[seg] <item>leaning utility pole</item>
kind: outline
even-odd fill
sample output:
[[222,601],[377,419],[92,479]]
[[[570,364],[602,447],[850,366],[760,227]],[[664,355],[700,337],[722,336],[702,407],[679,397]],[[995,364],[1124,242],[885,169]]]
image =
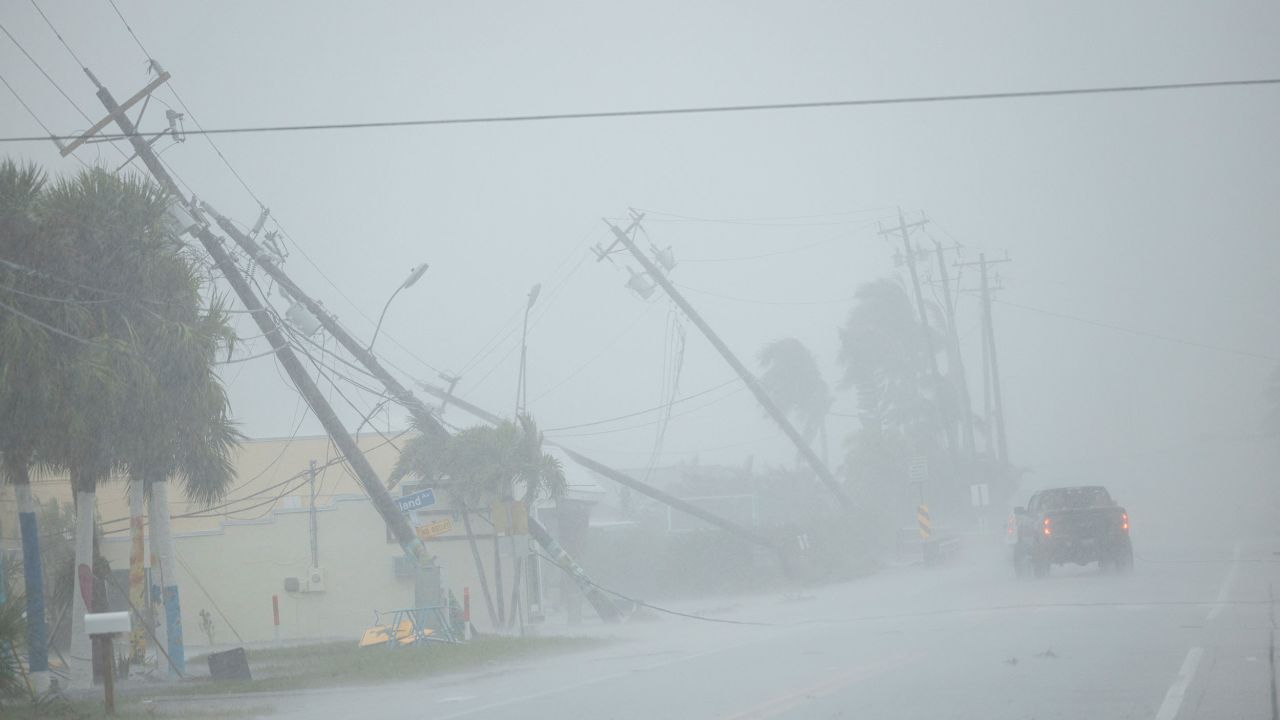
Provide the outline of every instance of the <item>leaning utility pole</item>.
[[[449,434],[432,411],[410,390],[398,381],[381,363],[365,344],[356,340],[323,305],[313,299],[300,289],[269,254],[251,237],[239,230],[232,221],[206,203],[202,206],[210,213],[221,228],[294,300],[301,303],[340,344],[384,386],[397,403],[409,411],[421,432],[439,438],[444,438]],[[598,589],[583,569],[551,536],[534,514],[529,514],[530,535],[554,557],[557,563],[569,573],[604,622],[617,622],[621,616],[613,602]]]
[[949,366],[950,374],[958,379],[962,417],[962,430],[966,453],[972,458],[976,448],[973,425],[973,416],[967,375],[963,362],[956,320],[954,304],[951,294],[949,272],[946,266],[943,247],[939,241],[934,240],[948,320],[949,352]]
[[[201,221],[194,220],[184,230],[196,237],[224,276],[263,334],[295,386],[349,464],[377,510],[406,554],[424,566],[433,562],[423,542],[416,536],[405,515],[401,513],[376,473],[304,367],[273,316],[258,298],[224,246],[226,240],[214,234]],[[86,67],[85,71],[97,88],[97,96],[109,113],[109,117],[92,128],[90,133],[95,133],[113,119],[150,172],[174,198],[183,198],[181,191],[150,145],[139,135],[135,126],[108,90]],[[147,87],[152,89],[169,76],[161,71],[161,76]],[[188,206],[193,218],[199,218],[199,207]],[[64,155],[80,143],[76,142],[63,149]],[[130,99],[132,105],[143,92]]]
[[988,262],[984,253],[979,253],[979,261],[972,263],[961,263],[962,266],[976,265],[980,268],[983,311],[984,401],[993,403],[988,412],[989,419],[993,421],[995,433],[995,448],[1001,467],[1008,467],[1008,452],[1005,428],[1004,410],[999,375],[999,368],[994,336],[991,305],[991,287],[988,271],[990,265],[1011,261],[1007,258]]
[[1007,467],[1009,462],[1006,431],[997,350],[995,342],[991,305],[991,295],[988,274],[988,264],[984,254],[980,254],[981,283],[984,312],[984,339],[989,353],[990,379],[994,404],[994,415],[998,448],[998,456],[1002,467]]
[[[740,377],[766,411],[794,444],[819,478],[836,497],[845,511],[852,511],[855,505],[827,467],[777,406],[764,387],[728,347],[692,306],[676,289],[662,270],[635,245],[628,232],[605,220],[618,242],[624,246],[644,269],[663,289],[682,311],[697,327]],[[631,228],[637,227],[644,215],[640,213],[633,221]],[[602,251],[600,259],[606,255],[608,251]]]
[[[916,266],[916,258],[910,240],[910,229],[928,223],[926,219],[907,224],[900,207],[898,211],[899,223],[898,228],[881,229],[880,234],[886,236],[896,232],[901,236],[905,258],[913,288],[931,374],[934,384],[934,393],[939,393],[943,383],[935,351],[932,332]],[[953,468],[958,465],[958,453],[954,427],[949,422],[945,422],[946,441]]]

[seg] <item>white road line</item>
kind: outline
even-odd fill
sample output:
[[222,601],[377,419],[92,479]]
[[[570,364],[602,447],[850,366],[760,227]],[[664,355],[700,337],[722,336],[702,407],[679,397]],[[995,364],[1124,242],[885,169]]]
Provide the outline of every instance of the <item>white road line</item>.
[[1240,564],[1239,560],[1240,556],[1240,544],[1236,543],[1233,553],[1233,560],[1228,572],[1221,586],[1214,605],[1210,610],[1207,616],[1207,620],[1212,621],[1220,614],[1225,607],[1225,605]]
[[1183,701],[1187,689],[1194,676],[1203,652],[1202,648],[1194,647],[1189,650],[1173,683],[1169,688],[1154,720],[1174,720],[1177,716]]

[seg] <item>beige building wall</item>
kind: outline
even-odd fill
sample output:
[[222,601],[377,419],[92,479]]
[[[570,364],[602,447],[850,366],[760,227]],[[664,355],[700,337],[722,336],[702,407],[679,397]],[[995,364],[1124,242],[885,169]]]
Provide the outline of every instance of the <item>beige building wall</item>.
[[[177,482],[170,492],[186,646],[198,647],[209,643],[200,626],[200,610],[213,614],[215,645],[266,642],[273,640],[272,595],[279,597],[282,640],[356,638],[372,623],[375,611],[413,606],[413,579],[395,576],[394,559],[403,552],[389,540],[384,523],[325,436],[245,441],[236,456],[237,482],[226,498],[208,509],[186,500]],[[465,587],[471,590],[472,623],[482,631],[492,629],[461,520],[440,504],[415,516],[415,524],[450,516],[455,529],[426,543],[442,568],[442,582],[462,602]],[[104,533],[101,552],[115,570],[129,567],[127,482],[119,480],[100,485],[96,502]],[[357,440],[378,474],[385,482],[408,434],[362,434]],[[324,573],[324,591],[307,591],[311,562],[309,512],[311,493],[307,468],[313,459],[318,466],[315,484],[320,566]],[[20,545],[12,488],[0,488],[0,543],[15,552]],[[42,501],[70,502],[69,482],[64,476],[33,479],[33,494]],[[473,517],[473,527],[491,588],[493,553],[491,527],[483,517]],[[510,597],[511,543],[505,538],[499,543]],[[298,577],[303,592],[286,592],[285,578]],[[528,551],[527,536],[514,542],[518,554]]]

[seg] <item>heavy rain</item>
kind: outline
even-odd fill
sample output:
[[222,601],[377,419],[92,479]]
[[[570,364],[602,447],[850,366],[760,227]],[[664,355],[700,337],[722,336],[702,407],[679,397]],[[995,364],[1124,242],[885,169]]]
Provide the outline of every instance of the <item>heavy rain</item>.
[[1278,718],[1275,584],[1280,578],[1280,242],[1280,45],[1280,8],[1263,3],[779,2],[616,3],[11,0],[0,7],[0,714],[2,718],[1008,718]]

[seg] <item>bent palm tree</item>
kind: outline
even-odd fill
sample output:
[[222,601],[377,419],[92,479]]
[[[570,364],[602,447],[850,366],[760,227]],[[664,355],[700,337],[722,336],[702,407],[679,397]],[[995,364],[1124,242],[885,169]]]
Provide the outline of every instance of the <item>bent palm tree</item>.
[[540,497],[561,497],[565,489],[565,475],[559,460],[542,451],[543,437],[531,417],[521,416],[517,422],[505,421],[495,426],[472,426],[444,440],[424,432],[407,443],[391,475],[391,481],[396,482],[409,476],[432,482],[447,492],[454,507],[461,515],[491,621],[500,626],[505,620],[501,567],[498,561],[496,535],[494,572],[497,598],[495,602],[471,525],[471,514],[476,508],[514,499],[518,490],[527,509]]
[[813,354],[802,342],[795,338],[783,338],[767,344],[758,352],[757,359],[766,370],[760,378],[781,411],[800,422],[802,436],[808,444],[816,434],[821,436],[823,459],[827,463],[828,450],[825,423],[833,401],[830,391]]

